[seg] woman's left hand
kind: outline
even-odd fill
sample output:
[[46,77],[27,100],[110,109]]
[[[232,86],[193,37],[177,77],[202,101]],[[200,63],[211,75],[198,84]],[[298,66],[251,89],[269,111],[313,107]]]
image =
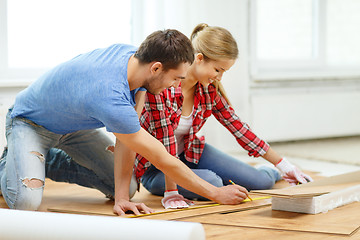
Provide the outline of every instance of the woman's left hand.
[[287,159],[283,158],[276,166],[280,171],[283,179],[290,183],[291,185],[295,185],[299,183],[303,184],[308,182],[312,182],[313,180],[311,177],[304,173],[299,169],[288,161]]

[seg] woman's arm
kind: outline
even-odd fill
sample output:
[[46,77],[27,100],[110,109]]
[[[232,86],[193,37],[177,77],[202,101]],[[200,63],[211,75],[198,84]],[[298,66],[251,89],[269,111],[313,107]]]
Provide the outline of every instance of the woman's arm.
[[165,175],[165,187],[166,191],[169,191],[177,189],[177,185],[176,182],[175,182],[169,177]]
[[172,209],[186,208],[194,204],[193,202],[185,198],[181,195],[180,195],[178,191],[176,182],[166,175],[165,176],[165,188],[164,197],[161,201],[162,204],[165,209],[173,208]]
[[248,151],[248,155],[255,157],[263,156],[269,149],[269,145],[263,140],[258,137],[245,122],[242,122],[233,109],[221,95],[217,93],[214,100],[213,105],[212,112],[216,119],[233,134],[237,141],[244,149]]
[[282,158],[277,152],[270,147],[269,147],[268,151],[262,156],[263,158],[271,163],[275,166]]

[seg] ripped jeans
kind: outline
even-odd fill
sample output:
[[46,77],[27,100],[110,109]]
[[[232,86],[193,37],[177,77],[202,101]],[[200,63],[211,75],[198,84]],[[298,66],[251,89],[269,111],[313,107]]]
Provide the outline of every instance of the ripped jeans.
[[[6,129],[7,147],[0,162],[0,188],[6,202],[9,207],[14,209],[31,210],[37,210],[41,203],[46,176],[55,181],[74,183],[86,187],[95,188],[99,190],[107,196],[114,197],[114,166],[113,153],[106,148],[115,144],[106,133],[99,129],[87,130],[83,130],[68,134],[63,135],[54,133],[24,118],[16,117],[12,119],[10,115],[12,109],[10,109],[6,118]],[[37,180],[38,184],[34,187],[28,183],[32,180]],[[135,194],[136,187],[132,190]]]

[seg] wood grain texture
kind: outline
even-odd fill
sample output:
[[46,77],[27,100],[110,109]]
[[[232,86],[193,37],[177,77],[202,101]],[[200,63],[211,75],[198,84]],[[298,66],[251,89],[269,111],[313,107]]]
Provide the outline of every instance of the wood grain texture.
[[360,226],[360,203],[353,203],[322,214],[314,215],[271,210],[271,207],[267,207],[243,212],[237,212],[226,214],[218,214],[182,219],[185,221],[193,221],[207,224],[211,224],[233,226],[257,228],[303,232],[321,233],[345,235],[349,236],[355,232]]
[[[44,195],[40,211],[48,211],[49,208],[63,208],[71,205],[73,210],[86,209],[92,214],[101,215],[105,213],[114,216],[112,212],[113,202],[106,198],[103,194],[96,190],[81,187],[74,184],[62,183],[54,182],[46,178]],[[355,232],[352,236],[327,233],[319,233],[281,230],[268,228],[251,227],[231,226],[203,223],[206,233],[207,240],[250,239],[287,240],[302,240],[306,239],[317,240],[360,240],[360,231]],[[143,188],[138,192],[132,200],[138,202],[143,202],[158,211],[163,211],[160,201],[161,197],[152,195]],[[195,215],[188,218],[180,212],[176,213],[171,213],[175,216],[168,216],[169,219],[173,218],[184,221],[195,221]],[[289,185],[284,181],[280,181],[273,188],[283,188]],[[0,208],[7,208],[4,200],[0,195]],[[214,204],[210,201],[198,202],[199,205],[204,204]],[[292,219],[291,214],[282,216],[284,221],[286,218]],[[319,179],[322,177],[309,173],[315,179]],[[212,215],[207,213],[201,216],[208,218]],[[251,193],[251,197],[255,198],[260,196]],[[227,218],[225,223],[230,221]],[[129,217],[134,214],[128,214]],[[85,214],[81,212],[77,214]],[[352,216],[351,212],[348,216]],[[161,215],[164,217],[167,215]]]
[[329,177],[318,179],[312,182],[306,184],[298,185],[290,187],[278,189],[264,190],[260,190],[250,191],[253,193],[261,194],[280,197],[308,197],[317,196],[331,192],[340,190],[342,189],[360,184],[360,171],[353,172]]
[[263,239],[270,240],[360,240],[360,231],[355,232],[352,236],[323,233],[301,232],[288,231],[284,230],[266,229],[246,227],[239,227],[219,225],[209,224],[203,224],[206,234],[206,239],[209,240],[240,240],[238,239],[255,240]]
[[254,191],[253,193],[261,194],[263,195],[280,197],[287,198],[298,198],[313,197],[318,196],[340,190],[358,185],[360,185],[360,181],[355,181],[357,182],[345,183],[328,185],[320,186],[315,186],[303,188],[291,187],[282,189],[272,190]]
[[271,199],[262,199],[260,200],[256,200],[236,205],[219,205],[200,208],[189,208],[185,210],[175,211],[171,211],[163,212],[160,214],[147,215],[143,216],[137,216],[140,218],[146,219],[169,220],[178,220],[195,216],[202,216],[217,213],[227,213],[245,211],[250,209],[254,209],[269,206],[271,205]]

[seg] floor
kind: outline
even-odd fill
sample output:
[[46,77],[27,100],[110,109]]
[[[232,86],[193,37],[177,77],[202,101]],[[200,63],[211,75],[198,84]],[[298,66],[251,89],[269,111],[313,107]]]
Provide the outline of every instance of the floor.
[[[296,165],[316,178],[319,177],[330,176],[360,170],[359,158],[357,156],[357,152],[360,147],[360,136],[356,137],[343,138],[286,143],[274,143],[270,145],[283,156],[285,156]],[[112,210],[113,202],[107,199],[100,193],[96,190],[83,188],[73,184],[61,183],[57,183],[47,180],[42,204],[39,210],[46,212],[60,212],[80,214],[102,215],[113,216]],[[206,238],[214,240],[223,239],[257,239],[261,238],[281,240],[282,239],[338,239],[360,239],[360,230],[351,236],[343,236],[327,234],[288,231],[247,227],[224,226],[220,225],[202,223],[206,233]],[[176,212],[168,212],[151,216],[144,216],[144,218],[153,219],[188,221],[198,221],[200,215],[212,217],[211,213],[212,209],[221,213],[225,209],[235,209],[236,206],[218,206],[214,207],[208,207]],[[161,197],[157,197],[150,194],[143,188],[140,192],[135,195],[133,201],[138,202],[144,202],[150,207],[159,212],[163,212],[160,202]],[[266,164],[265,160],[248,158],[245,153],[231,153],[241,160],[246,161],[252,164]],[[265,199],[239,205],[240,207],[249,206],[256,203],[265,206],[269,204],[268,199]],[[203,206],[212,205],[214,202],[196,202],[196,206]],[[0,199],[0,208],[7,208],[6,204],[1,196]],[[286,182],[279,182],[276,187],[282,187],[287,186]],[[271,206],[266,207],[271,211]],[[251,197],[257,198],[256,194]],[[126,217],[133,217],[130,214]]]

